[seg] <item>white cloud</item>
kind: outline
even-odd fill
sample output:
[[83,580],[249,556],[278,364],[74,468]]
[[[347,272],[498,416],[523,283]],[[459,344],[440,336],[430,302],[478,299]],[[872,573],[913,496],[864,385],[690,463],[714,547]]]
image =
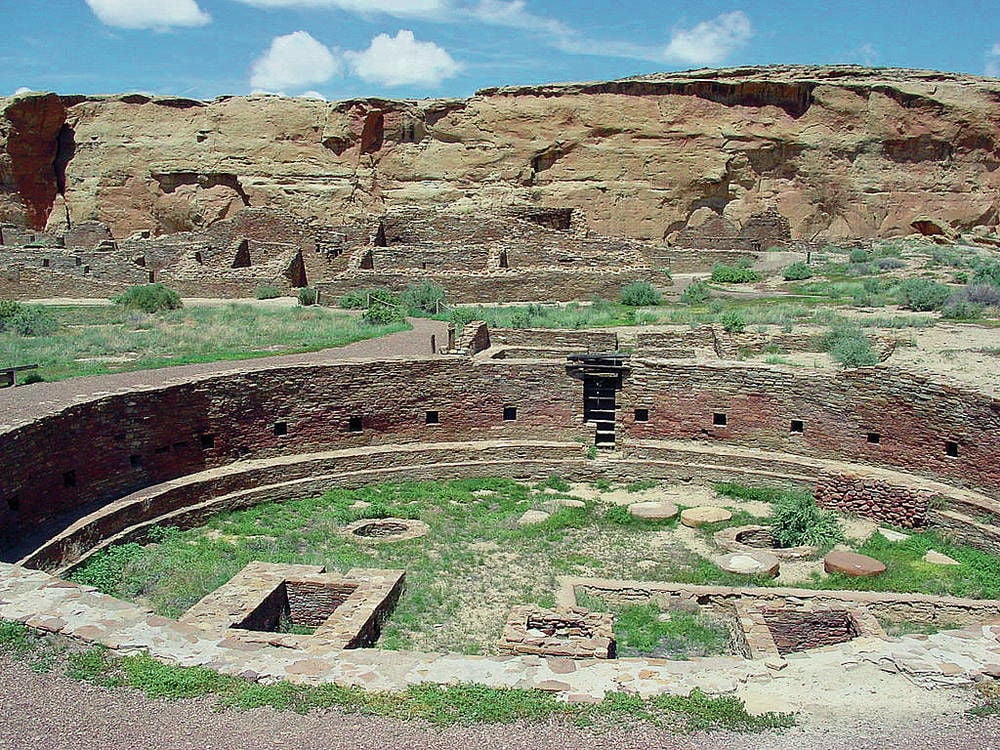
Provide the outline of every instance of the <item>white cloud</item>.
[[373,38],[369,47],[361,52],[346,52],[345,57],[356,75],[366,81],[387,86],[398,86],[411,84],[436,85],[445,79],[454,77],[462,68],[445,50],[434,43],[417,41],[411,30],[400,30],[394,38],[382,33]]
[[722,62],[735,50],[745,45],[752,37],[754,32],[750,20],[741,10],[719,15],[714,19],[702,22],[690,29],[678,28],[674,30],[670,41],[664,52],[664,56],[667,60],[699,65],[713,65]]
[[268,90],[299,89],[307,86],[326,82],[341,72],[341,63],[331,50],[303,30],[273,38],[268,50],[252,64],[250,85],[256,89]]
[[987,76],[996,77],[1000,77],[1000,43],[996,43],[987,54],[987,59],[985,73]]
[[309,90],[302,93],[297,96],[301,98],[313,100],[327,101],[327,98],[321,93],[317,91],[313,90]]
[[449,8],[449,0],[236,0],[245,4],[265,8],[331,8],[364,15],[382,14],[396,16],[422,17],[438,15]]
[[855,58],[860,64],[871,68],[877,61],[879,57],[878,51],[872,43],[865,43],[855,50],[853,54]]
[[23,86],[16,89],[12,95],[17,96],[24,94],[29,93],[33,90],[28,87],[23,87]]
[[472,17],[484,23],[488,24],[541,32],[562,38],[576,36],[576,32],[561,21],[532,13],[527,8],[526,0],[480,0],[479,4],[471,9]]
[[102,23],[111,26],[132,29],[151,29],[162,30],[178,26],[200,26],[211,22],[211,17],[200,8],[195,0],[86,0],[87,4]]

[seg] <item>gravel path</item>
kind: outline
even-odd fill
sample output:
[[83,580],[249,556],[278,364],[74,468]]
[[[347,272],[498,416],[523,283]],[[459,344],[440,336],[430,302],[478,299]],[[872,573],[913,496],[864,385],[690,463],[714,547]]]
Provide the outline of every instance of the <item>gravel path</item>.
[[224,361],[74,378],[48,383],[39,383],[24,387],[0,389],[0,427],[33,419],[59,410],[72,403],[136,388],[158,386],[173,380],[183,380],[198,376],[234,371],[265,370],[281,366],[301,364],[321,364],[346,360],[409,358],[432,355],[431,336],[435,337],[438,348],[447,344],[447,323],[430,319],[410,318],[412,329],[378,338],[361,341],[341,347],[312,352],[233,361]]
[[960,716],[900,716],[899,721],[867,721],[861,716],[790,730],[781,734],[741,735],[722,733],[678,737],[665,732],[588,731],[559,725],[457,727],[442,731],[392,720],[324,712],[305,716],[263,708],[246,712],[216,711],[210,700],[152,701],[137,691],[103,689],[62,677],[39,675],[5,657],[0,657],[0,750],[104,750],[112,748],[135,750],[244,750],[260,748],[293,748],[300,750],[394,750],[398,749],[525,750],[614,750],[658,748],[681,750],[710,750],[736,747],[742,750],[801,750],[847,748],[858,750],[901,748],[908,750],[1000,750],[1000,720],[968,720]]

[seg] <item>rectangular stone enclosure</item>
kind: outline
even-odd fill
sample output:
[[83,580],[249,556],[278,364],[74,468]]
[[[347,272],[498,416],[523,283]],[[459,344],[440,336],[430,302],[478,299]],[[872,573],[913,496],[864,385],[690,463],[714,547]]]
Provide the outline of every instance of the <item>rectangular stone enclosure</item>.
[[312,638],[343,648],[359,648],[373,645],[378,639],[383,624],[391,613],[403,589],[405,573],[397,570],[352,569],[347,574],[327,573],[322,566],[278,564],[251,562],[228,582],[196,603],[181,619],[204,629],[229,631],[232,636],[241,640],[272,643],[287,646],[305,646]]
[[500,653],[557,656],[572,658],[588,658],[611,659],[616,657],[616,643],[613,633],[613,615],[606,613],[596,613],[580,608],[551,611],[539,610],[530,606],[517,606],[512,609],[505,625],[499,647]]

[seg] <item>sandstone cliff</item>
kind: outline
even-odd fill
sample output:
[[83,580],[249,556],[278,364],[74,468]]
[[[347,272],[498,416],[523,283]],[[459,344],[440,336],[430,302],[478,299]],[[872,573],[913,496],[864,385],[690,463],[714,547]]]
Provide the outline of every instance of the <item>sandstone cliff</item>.
[[660,241],[718,214],[739,224],[751,214],[773,206],[789,219],[794,237],[823,238],[906,235],[917,215],[933,216],[961,229],[997,225],[1000,189],[1000,80],[933,72],[839,67],[771,67],[694,71],[588,84],[567,84],[483,90],[468,100],[391,101],[376,99],[330,102],[270,97],[223,97],[210,102],[133,95],[94,97],[31,94],[0,101],[0,221],[51,229],[91,220],[107,223],[118,238],[139,230],[168,233],[211,225],[243,206],[274,207],[336,223],[411,204],[499,208],[519,204],[581,208],[591,229],[604,234]]

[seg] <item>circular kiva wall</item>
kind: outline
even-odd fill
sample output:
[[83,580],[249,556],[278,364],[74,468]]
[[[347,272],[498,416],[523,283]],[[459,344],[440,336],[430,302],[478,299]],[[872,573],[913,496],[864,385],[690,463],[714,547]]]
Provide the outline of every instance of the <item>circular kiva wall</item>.
[[641,478],[800,484],[815,488],[820,502],[905,526],[933,523],[947,527],[965,541],[994,551],[1000,531],[992,526],[1000,508],[986,494],[1000,489],[1000,404],[992,398],[883,367],[828,374],[769,367],[632,358],[612,403],[614,450],[594,450],[596,424],[584,422],[584,384],[560,361],[436,358],[254,368],[122,393],[61,407],[48,383],[31,386],[33,397],[48,410],[0,433],[0,526],[5,560],[61,570],[104,542],[139,537],[156,522],[190,526],[219,510],[318,492],[332,484],[360,485],[395,479],[498,475],[518,477]]

